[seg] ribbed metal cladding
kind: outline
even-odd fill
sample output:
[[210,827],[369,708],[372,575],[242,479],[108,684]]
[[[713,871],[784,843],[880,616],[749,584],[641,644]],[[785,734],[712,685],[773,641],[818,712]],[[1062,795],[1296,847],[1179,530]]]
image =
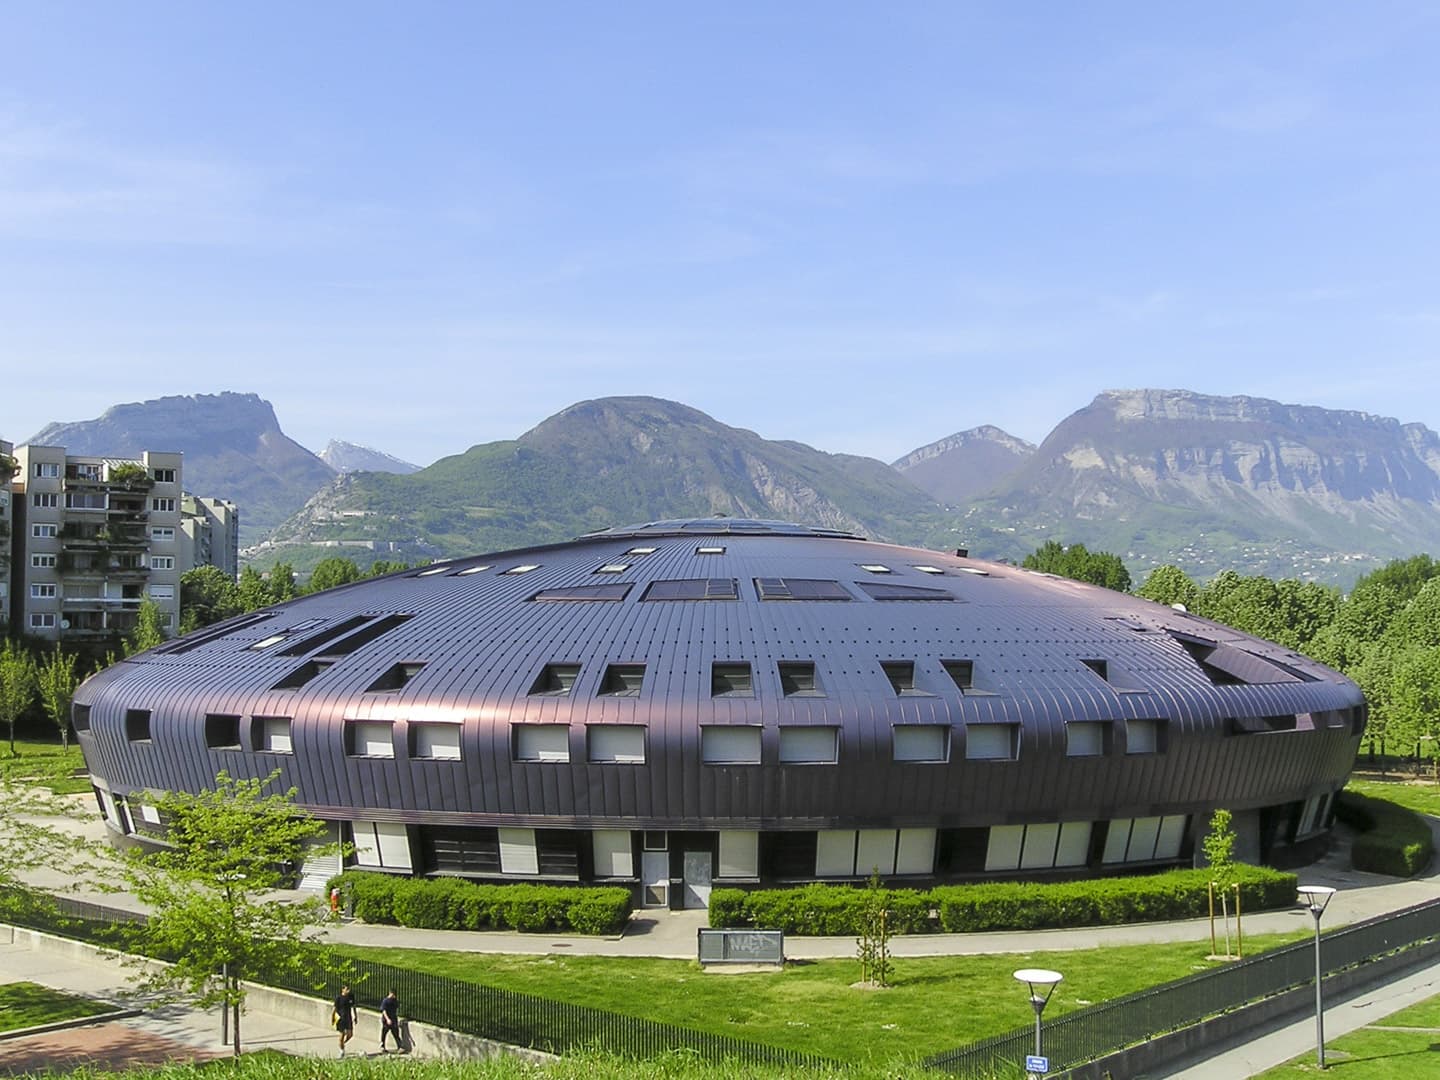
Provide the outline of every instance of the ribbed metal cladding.
[[[80,740],[92,773],[115,793],[205,788],[221,767],[238,776],[264,776],[277,767],[302,804],[333,816],[336,807],[377,820],[652,829],[958,827],[1253,809],[1303,800],[1341,786],[1358,749],[1364,697],[1349,679],[1278,646],[1140,599],[1011,567],[788,525],[721,521],[653,523],[545,547],[487,554],[353,584],[288,603],[127,660],[89,679],[75,697],[91,714]],[[757,726],[762,745],[760,764],[703,764],[702,729],[711,726]],[[839,752],[834,764],[780,764],[781,729],[792,724],[836,728]],[[588,762],[587,729],[598,724],[644,728],[644,764]],[[941,726],[950,733],[948,761],[915,764],[893,760],[895,725]],[[515,724],[568,725],[569,761],[516,761]],[[851,600],[760,600],[754,581],[763,577],[838,582]],[[735,600],[645,600],[651,582],[734,578]],[[412,728],[436,721],[461,724],[460,760],[415,760]],[[993,724],[1016,726],[1019,750],[1011,760],[967,759],[967,731]],[[393,723],[393,759],[346,754],[346,721]],[[1193,654],[1214,647],[1268,675],[1268,681],[1217,681]],[[1108,750],[1097,757],[1067,757],[1066,723],[1108,722]],[[623,600],[534,601],[537,592],[616,582],[633,584]],[[293,753],[256,750],[251,727],[265,716],[289,718]],[[750,664],[752,692],[713,697],[711,671],[715,662]],[[241,716],[242,749],[206,748],[206,714]],[[873,600],[859,585],[881,581],[949,594],[949,600]],[[796,661],[814,664],[815,693],[785,696],[777,665]],[[388,628],[349,652],[324,630],[350,619]],[[579,665],[568,694],[531,693],[542,670],[552,664]],[[611,665],[644,665],[643,683],[632,696],[604,692]],[[1297,730],[1237,735],[1236,718],[1298,716]],[[1127,753],[1127,721],[1160,731],[1156,752]],[[424,665],[397,691],[367,690],[398,663]],[[132,708],[151,711],[151,740],[129,742],[124,719]],[[913,685],[898,691],[881,665],[912,663]],[[952,661],[971,661],[974,687],[963,691],[945,667]],[[324,668],[293,689],[277,688],[309,661]]]

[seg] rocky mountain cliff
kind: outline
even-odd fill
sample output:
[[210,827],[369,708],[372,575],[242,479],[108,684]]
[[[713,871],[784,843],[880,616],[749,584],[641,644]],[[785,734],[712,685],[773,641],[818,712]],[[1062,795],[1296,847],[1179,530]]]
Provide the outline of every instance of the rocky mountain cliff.
[[1004,485],[968,506],[964,520],[981,548],[986,537],[1014,551],[1033,550],[1036,541],[1051,537],[1096,544],[1140,562],[1174,561],[1202,574],[1239,562],[1258,572],[1293,574],[1302,561],[1318,564],[1404,555],[1440,547],[1440,436],[1426,427],[1363,413],[1284,404],[1261,398],[1208,396],[1179,390],[1107,391],[1060,423]]
[[331,439],[318,457],[339,474],[363,471],[383,472],[404,475],[418,471],[421,467],[375,449],[340,440]]
[[143,402],[115,405],[95,420],[50,424],[25,442],[64,446],[74,454],[121,456],[138,455],[142,450],[183,452],[183,487],[196,494],[231,499],[240,507],[241,544],[254,542],[299,508],[322,485],[333,479],[334,470],[282,432],[270,403],[254,394],[224,393],[213,395],[170,396]]
[[362,473],[340,477],[276,532],[261,559],[290,558],[301,564],[300,548],[339,543],[372,545],[392,558],[452,554],[564,539],[607,526],[671,517],[726,515],[789,520],[908,542],[921,542],[941,527],[942,511],[929,496],[881,462],[863,457],[828,454],[798,443],[769,441],[750,431],[729,427],[690,407],[649,397],[617,397],[577,403],[514,440],[480,445],[407,476]]
[[1036,446],[991,425],[983,425],[948,437],[920,448],[893,463],[894,468],[942,503],[951,506],[965,502],[1003,483],[1035,453]]

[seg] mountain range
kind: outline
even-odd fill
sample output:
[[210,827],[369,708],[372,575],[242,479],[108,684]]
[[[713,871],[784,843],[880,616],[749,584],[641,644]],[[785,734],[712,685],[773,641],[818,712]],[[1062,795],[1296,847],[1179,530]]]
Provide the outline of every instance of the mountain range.
[[514,440],[484,443],[419,470],[381,451],[334,442],[318,457],[283,435],[270,405],[252,393],[170,398],[113,407],[95,421],[50,426],[29,441],[63,444],[80,453],[133,454],[144,448],[184,451],[186,488],[239,502],[251,559],[264,566],[284,558],[303,568],[343,545],[356,555],[412,560],[554,541],[610,525],[666,518],[724,515],[794,520],[937,549],[960,546],[986,557],[1018,559],[1050,538],[1121,554],[1138,581],[1155,565],[1172,562],[1201,578],[1229,565],[1244,572],[1346,583],[1383,560],[1440,547],[1440,437],[1426,427],[1359,412],[1172,390],[1108,390],[1058,424],[1038,447],[987,424],[920,446],[891,465],[869,458],[824,452],[797,442],[768,440],[682,404],[644,396],[577,402]]

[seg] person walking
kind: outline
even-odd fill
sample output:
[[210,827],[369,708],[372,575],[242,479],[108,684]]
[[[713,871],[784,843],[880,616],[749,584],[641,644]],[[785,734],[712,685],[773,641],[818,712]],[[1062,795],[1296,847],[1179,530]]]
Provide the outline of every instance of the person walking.
[[404,1047],[399,1026],[398,1011],[398,996],[396,990],[392,988],[380,1004],[381,1031],[380,1036],[380,1047],[382,1052],[386,1052],[387,1048],[386,1041],[388,1036],[393,1034],[397,1051],[403,1051]]
[[339,995],[335,998],[332,1016],[334,1026],[338,1033],[339,1045],[339,1056],[344,1058],[346,1044],[353,1036],[357,1013],[357,1009],[355,996],[348,985],[342,985]]

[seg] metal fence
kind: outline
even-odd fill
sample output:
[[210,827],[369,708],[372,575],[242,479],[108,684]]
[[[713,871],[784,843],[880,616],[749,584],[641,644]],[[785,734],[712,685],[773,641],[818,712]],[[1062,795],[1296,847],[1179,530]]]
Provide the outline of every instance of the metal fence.
[[[345,958],[342,971],[363,1007],[376,1008],[387,990],[396,989],[408,1019],[469,1035],[557,1054],[583,1049],[594,1049],[642,1060],[680,1049],[704,1060],[817,1068],[836,1064],[819,1057],[586,1006],[568,1003],[360,959]],[[117,948],[127,945],[127,931],[146,920],[143,915],[57,896],[52,903],[41,901],[17,906],[0,916],[15,924]],[[318,998],[337,996],[342,975],[324,973],[324,952],[316,950],[311,964],[297,962],[281,970],[247,973],[251,980]]]
[[[1042,1025],[1043,1044],[1053,1072],[1073,1067],[1167,1032],[1178,1030],[1245,1004],[1314,981],[1314,941],[1306,940],[1254,957],[1057,1017]],[[1440,936],[1440,901],[1433,901],[1331,931],[1322,936],[1321,961],[1326,976],[1374,958]],[[1034,1026],[1028,1026],[929,1058],[924,1065],[974,1080],[1019,1075],[1026,1056],[1034,1050]]]

